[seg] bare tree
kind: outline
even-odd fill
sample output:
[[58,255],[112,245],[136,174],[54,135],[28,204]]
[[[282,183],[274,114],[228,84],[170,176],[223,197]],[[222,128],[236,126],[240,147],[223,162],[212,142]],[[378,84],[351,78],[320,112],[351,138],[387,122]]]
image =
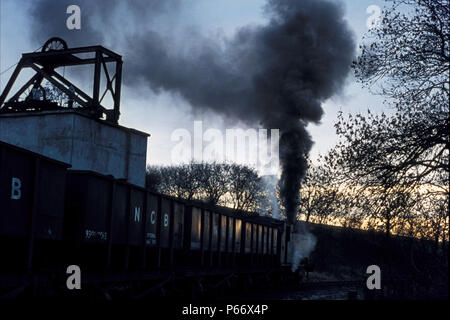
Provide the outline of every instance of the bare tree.
[[198,174],[196,166],[192,164],[185,164],[177,166],[155,167],[147,167],[147,187],[159,192],[165,194],[188,200],[194,199],[198,193],[200,186],[198,178]]
[[[331,154],[341,168],[342,175],[346,177],[349,184],[353,183],[364,188],[359,194],[365,196],[364,201],[373,224],[383,223],[384,232],[389,233],[396,228],[393,224],[403,225],[409,215],[409,224],[419,224],[422,220],[415,218],[421,200],[425,201],[423,195],[417,196],[419,189],[433,190],[433,197],[449,199],[449,21],[449,0],[390,0],[391,6],[384,11],[381,27],[371,30],[366,38],[368,42],[361,47],[361,55],[354,65],[356,77],[373,92],[385,96],[387,105],[394,111],[389,114],[374,114],[369,111],[365,114],[349,115],[346,119],[341,113],[335,127],[341,140]],[[443,208],[445,219],[448,226],[448,205]],[[417,229],[411,225],[410,230]]]
[[[450,61],[449,48],[449,0],[390,0],[391,6],[385,9],[381,26],[370,31],[367,37],[369,41],[361,47],[362,52],[358,60],[354,65],[356,77],[365,85],[373,89],[372,91],[388,98],[386,103],[396,111],[393,116],[368,114],[367,117],[360,114],[346,120],[341,116],[336,126],[338,132],[348,145],[351,166],[362,166],[364,170],[358,170],[354,172],[370,171],[377,179],[381,176],[390,178],[394,176],[404,184],[419,183],[436,183],[436,176],[444,177],[443,184],[448,185],[449,167],[449,65]],[[448,197],[448,187],[445,191]]]
[[345,203],[342,198],[343,194],[340,190],[342,186],[335,168],[329,157],[320,157],[315,165],[309,160],[309,165],[308,172],[302,182],[300,193],[300,206],[298,216],[299,219],[303,219],[309,223],[309,221],[321,224],[331,222],[342,209],[340,206]]
[[201,198],[206,202],[215,205],[224,202],[223,198],[228,191],[228,180],[230,165],[222,163],[206,163],[204,162],[197,165],[197,175],[196,177],[198,180],[200,188]]
[[424,107],[428,110],[448,111],[448,96],[449,84],[448,80],[449,64],[449,0],[387,0],[390,5],[383,10],[382,22],[379,28],[372,28],[364,38],[368,41],[361,46],[361,54],[358,60],[354,64],[356,76],[364,85],[375,89],[374,92],[393,99],[396,106],[400,111],[417,107],[414,111],[417,111]]
[[147,167],[146,174],[146,188],[150,190],[155,192],[159,192],[163,193],[162,187],[162,179],[161,168],[158,166],[152,166],[148,165]]
[[233,209],[252,211],[257,210],[258,206],[258,199],[260,196],[262,191],[260,178],[254,169],[238,164],[231,164],[228,176],[228,192]]

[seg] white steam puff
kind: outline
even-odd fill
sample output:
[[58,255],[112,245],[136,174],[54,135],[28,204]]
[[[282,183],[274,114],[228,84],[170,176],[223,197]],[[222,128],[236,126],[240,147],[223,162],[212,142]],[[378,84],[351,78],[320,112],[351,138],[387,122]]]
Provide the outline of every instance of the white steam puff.
[[317,241],[316,237],[307,231],[306,230],[301,233],[295,233],[291,234],[290,249],[290,253],[292,264],[291,268],[292,272],[295,272],[299,266],[300,262],[305,258],[309,257],[309,256],[314,249]]
[[262,176],[261,183],[263,183],[267,191],[267,200],[262,203],[260,210],[260,215],[265,215],[267,208],[271,213],[271,217],[275,219],[282,220],[282,217],[280,213],[277,196],[276,197],[277,192],[276,188],[279,182],[278,178],[274,175],[266,175]]

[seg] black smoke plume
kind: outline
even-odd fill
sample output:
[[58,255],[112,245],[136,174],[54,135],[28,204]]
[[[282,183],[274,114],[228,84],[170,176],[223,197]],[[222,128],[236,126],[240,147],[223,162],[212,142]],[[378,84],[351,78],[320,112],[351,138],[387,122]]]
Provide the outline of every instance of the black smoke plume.
[[[306,158],[312,146],[312,141],[305,127],[310,122],[318,123],[323,113],[321,103],[340,91],[349,72],[354,53],[354,44],[352,34],[343,17],[343,9],[338,3],[324,0],[268,0],[264,8],[269,22],[263,25],[250,25],[241,27],[233,37],[217,36],[204,36],[194,28],[169,28],[177,21],[183,21],[183,1],[148,1],[138,0],[126,2],[115,0],[88,1],[40,0],[34,2],[30,13],[32,19],[32,37],[40,43],[52,36],[60,36],[66,39],[70,46],[80,45],[103,44],[124,55],[124,84],[130,88],[146,85],[155,92],[164,91],[178,94],[190,103],[195,112],[212,111],[228,118],[267,128],[279,128],[281,133],[280,148],[280,161],[282,168],[280,188],[289,223],[294,223],[298,206],[300,182],[307,169]],[[65,24],[65,9],[71,4],[78,4],[82,11],[82,29],[78,31],[68,31]]]

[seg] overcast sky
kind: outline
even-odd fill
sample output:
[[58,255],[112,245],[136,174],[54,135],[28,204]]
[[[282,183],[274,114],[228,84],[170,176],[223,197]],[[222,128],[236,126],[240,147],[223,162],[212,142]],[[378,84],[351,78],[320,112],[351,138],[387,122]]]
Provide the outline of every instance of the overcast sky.
[[[147,89],[138,91],[123,87],[120,124],[150,133],[147,163],[152,164],[167,164],[170,160],[171,149],[177,144],[169,139],[176,128],[185,128],[192,131],[194,120],[203,120],[205,129],[209,127],[223,130],[232,126],[246,128],[241,124],[229,124],[215,114],[193,115],[189,104],[178,96],[164,92],[155,93]],[[218,33],[232,36],[240,26],[252,24],[258,25],[268,23],[262,10],[266,0],[189,0],[179,15],[185,26],[193,26],[200,32],[207,35]],[[336,120],[338,111],[349,112],[362,112],[368,109],[380,112],[383,108],[381,98],[370,93],[350,77],[343,93],[328,100],[323,106],[325,114],[319,125],[308,125],[308,129],[314,140],[314,146],[311,153],[313,159],[320,153],[324,153],[333,146],[337,139],[333,125]],[[30,1],[0,0],[1,9],[0,16],[0,68],[1,72],[18,61],[22,52],[30,52],[36,49],[36,41],[32,41],[30,33]],[[366,22],[370,15],[366,10],[370,5],[383,6],[383,1],[375,0],[343,0],[346,18],[350,27],[353,31],[358,45],[367,29]],[[3,89],[13,69],[1,75],[1,89]],[[170,28],[179,24],[179,21],[165,21],[163,27]],[[138,26],[146,21],[126,21],[131,25]],[[90,14],[81,8],[82,28],[84,15]],[[86,45],[95,45],[86,38]],[[114,50],[121,54],[120,47]],[[126,56],[125,58],[124,72],[126,72]]]

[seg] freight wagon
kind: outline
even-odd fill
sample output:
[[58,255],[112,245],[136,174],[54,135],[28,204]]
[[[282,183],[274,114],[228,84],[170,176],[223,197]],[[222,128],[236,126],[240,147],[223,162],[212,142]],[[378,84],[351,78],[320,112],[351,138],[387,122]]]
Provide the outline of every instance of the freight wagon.
[[63,232],[64,207],[67,169],[69,165],[11,145],[0,141],[0,248],[1,256],[0,270],[7,270],[11,271],[25,269],[31,269],[33,262],[38,260],[42,263],[47,263],[54,258],[53,253],[62,240]]

